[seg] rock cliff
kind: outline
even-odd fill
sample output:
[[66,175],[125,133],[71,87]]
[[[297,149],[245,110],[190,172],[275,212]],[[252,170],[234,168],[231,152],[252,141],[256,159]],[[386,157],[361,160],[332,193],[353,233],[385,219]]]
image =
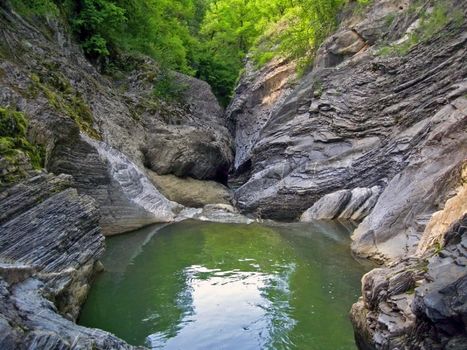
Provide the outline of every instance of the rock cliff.
[[100,267],[98,260],[104,252],[104,239],[99,228],[99,212],[95,201],[89,196],[80,195],[72,188],[73,182],[71,176],[61,175],[57,177],[49,174],[40,174],[2,193],[0,206],[0,349],[68,349],[72,348],[95,349],[129,349],[133,348],[107,332],[78,326],[73,322],[78,315],[81,303],[85,300],[93,273]]
[[[352,236],[354,253],[388,265],[374,270],[363,278],[362,299],[353,307],[351,315],[359,347],[365,349],[461,349],[467,342],[465,280],[466,276],[465,217],[467,210],[462,195],[467,187],[463,173],[467,151],[467,50],[466,3],[462,1],[398,1],[378,0],[365,8],[347,9],[337,31],[326,40],[317,51],[312,69],[298,80],[289,70],[290,61],[274,62],[257,71],[248,66],[227,113],[231,131],[236,138],[235,175],[244,175],[244,183],[235,192],[236,203],[241,210],[268,218],[284,220],[314,220],[351,219],[359,224]],[[282,77],[269,86],[266,77]],[[290,83],[279,83],[288,81],[282,72],[289,72]],[[261,101],[272,101],[265,108]]]
[[[181,206],[166,199],[147,178],[146,168],[161,175],[171,174],[203,180],[214,180],[225,183],[228,170],[233,159],[230,135],[222,118],[222,111],[207,83],[173,72],[163,72],[154,61],[144,57],[122,56],[117,61],[119,75],[103,76],[87,61],[78,47],[64,30],[65,25],[57,18],[24,18],[15,13],[5,1],[0,3],[0,106],[20,111],[29,118],[28,139],[44,149],[44,165],[47,170],[57,174],[64,173],[73,175],[78,192],[95,197],[101,208],[101,224],[104,234],[117,234],[152,223],[173,221]],[[169,98],[160,98],[154,90],[161,79],[169,79],[179,90],[177,95]]]
[[[326,218],[351,217],[359,208],[363,215],[356,214],[354,218],[363,221],[353,235],[353,249],[357,254],[381,260],[398,258],[414,251],[428,218],[452,195],[467,150],[466,117],[466,26],[465,21],[455,21],[456,16],[465,17],[465,2],[446,2],[447,19],[433,34],[412,44],[403,54],[396,50],[406,41],[417,26],[423,29],[419,13],[434,11],[429,2],[423,6],[411,1],[376,1],[362,13],[346,14],[340,28],[318,49],[314,67],[293,86],[287,85],[280,91],[281,83],[264,85],[265,77],[279,75],[288,69],[289,62],[272,63],[255,74],[248,72],[240,84],[236,96],[227,111],[227,117],[236,127],[237,162],[249,167],[250,178],[234,193],[238,206],[246,212],[253,212],[264,217],[284,220],[297,219],[309,208],[304,217]],[[245,114],[259,129],[254,138],[246,139],[238,130],[245,122]],[[257,94],[263,102],[271,95],[272,104],[256,117],[246,101],[258,101]],[[318,212],[323,200],[331,202],[324,205],[328,212]],[[368,203],[363,199],[374,191],[373,199]],[[261,95],[257,91],[257,84],[262,84]],[[255,92],[244,96],[244,90]],[[348,204],[350,192],[355,195]]]

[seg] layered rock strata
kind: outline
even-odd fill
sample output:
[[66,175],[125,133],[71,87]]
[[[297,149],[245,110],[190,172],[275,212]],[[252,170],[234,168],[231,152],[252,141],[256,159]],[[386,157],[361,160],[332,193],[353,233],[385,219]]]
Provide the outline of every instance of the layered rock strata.
[[[70,174],[75,178],[77,191],[91,196],[97,200],[102,210],[101,225],[105,234],[122,233],[151,223],[173,221],[180,207],[166,199],[147,179],[146,166],[162,175],[171,174],[183,177],[189,176],[201,180],[216,180],[225,183],[228,170],[233,159],[230,135],[222,118],[222,110],[206,83],[181,74],[169,72],[171,83],[179,87],[180,93],[169,100],[155,95],[155,87],[164,76],[157,63],[145,57],[123,56],[116,60],[123,74],[117,77],[109,77],[101,74],[87,61],[79,48],[64,30],[65,26],[59,19],[49,18],[43,21],[35,17],[25,19],[13,11],[7,2],[1,2],[0,8],[0,106],[23,112],[29,119],[28,139],[34,143],[44,147],[44,166],[49,172]],[[152,206],[147,204],[150,198]]]
[[96,203],[91,197],[78,194],[76,190],[70,187],[73,183],[70,176],[63,175],[56,177],[49,174],[40,174],[2,193],[0,203],[0,349],[129,349],[133,348],[114,336],[104,331],[77,326],[74,321],[78,315],[80,306],[86,297],[92,276],[99,267],[98,259],[102,256],[104,249],[104,239],[99,228],[99,214]]
[[[249,123],[262,126],[253,144],[238,139],[237,151],[247,145],[251,150],[248,165],[249,179],[235,193],[236,202],[241,209],[268,218],[287,220],[296,219],[320,200],[333,193],[338,196],[346,191],[377,187],[381,188],[381,193],[372,210],[360,215],[361,220],[367,215],[353,236],[353,251],[360,255],[381,260],[401,257],[414,251],[430,215],[441,207],[450,196],[455,185],[455,177],[467,153],[467,115],[465,94],[467,87],[466,49],[467,38],[465,21],[456,22],[454,14],[450,15],[443,27],[402,54],[382,54],[383,48],[400,45],[409,39],[412,32],[421,22],[420,13],[430,10],[431,2],[424,5],[409,1],[382,1],[373,2],[362,14],[347,14],[339,29],[325,41],[318,51],[313,69],[297,82],[285,99],[270,106],[271,113],[265,125],[253,116]],[[244,120],[236,107],[249,98],[240,92],[250,90],[265,79],[260,71],[247,79],[247,87],[242,87],[233,101],[228,116],[239,128]],[[465,2],[449,1],[445,4],[448,13],[465,14]],[[314,213],[315,217],[339,216],[333,211],[345,208],[329,209],[329,213]],[[284,63],[275,68],[280,73],[284,68]],[[353,216],[346,212],[344,216]]]
[[463,217],[452,225],[444,234],[438,245],[417,256],[408,257],[387,267],[375,269],[362,278],[362,298],[352,307],[351,316],[355,328],[357,343],[361,349],[464,349],[467,341],[467,211]]

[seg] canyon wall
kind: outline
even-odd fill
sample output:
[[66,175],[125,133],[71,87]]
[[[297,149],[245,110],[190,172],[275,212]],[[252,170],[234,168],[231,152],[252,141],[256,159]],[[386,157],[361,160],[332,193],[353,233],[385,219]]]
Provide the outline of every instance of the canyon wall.
[[[205,219],[210,215],[223,222],[251,222],[228,205],[231,193],[219,184],[226,182],[229,168],[240,187],[234,191],[234,202],[244,213],[281,220],[352,219],[360,224],[352,235],[354,253],[387,264],[363,276],[362,297],[354,306],[351,313],[358,344],[362,349],[429,348],[461,349],[466,340],[465,207],[467,132],[466,1],[419,2],[406,0],[376,0],[366,7],[347,6],[338,29],[317,50],[313,67],[302,76],[297,75],[294,61],[278,59],[259,69],[250,61],[223,120],[222,111],[206,83],[174,72],[170,77],[182,90],[170,100],[159,98],[154,89],[162,72],[156,63],[146,57],[120,56],[121,75],[105,76],[89,63],[70,38],[59,19],[25,19],[0,2],[0,107],[19,112],[28,119],[27,139],[42,149],[43,170],[34,169],[25,157],[0,157],[0,262],[0,333],[3,348],[90,348],[107,349],[132,347],[106,332],[79,327],[74,323],[103,250],[103,233],[108,235],[125,232],[154,222],[170,222],[187,216]],[[190,184],[213,199],[193,201],[177,188],[183,176],[203,183]],[[439,6],[445,6],[445,15],[437,22],[430,22],[430,16]],[[181,204],[201,207],[213,200],[224,203],[199,209],[187,208]],[[217,181],[213,187],[206,180]]]
[[[57,174],[71,174],[80,193],[92,196],[100,205],[102,231],[107,235],[125,232],[151,223],[173,221],[183,207],[165,198],[160,192],[157,183],[152,183],[148,174],[173,175],[201,180],[214,180],[224,184],[233,158],[231,137],[222,118],[223,111],[207,83],[175,72],[164,72],[154,61],[142,56],[121,55],[116,61],[117,71],[102,75],[86,59],[78,46],[74,43],[60,18],[20,17],[5,1],[0,6],[0,107],[22,112],[29,121],[28,139],[43,148],[43,163],[45,170]],[[160,97],[155,90],[158,85],[168,82],[178,89],[174,96]],[[1,162],[7,170],[16,171],[17,164],[9,164],[3,156]],[[2,175],[2,179],[10,178],[7,173]]]
[[[337,31],[326,40],[317,51],[313,67],[302,77],[297,78],[289,68],[294,64],[287,61],[272,62],[259,70],[249,65],[226,114],[236,139],[235,175],[243,181],[235,193],[236,204],[245,212],[280,220],[353,220],[359,224],[352,236],[353,253],[387,265],[364,275],[362,282],[362,297],[350,311],[360,349],[462,349],[467,342],[466,303],[466,190],[465,169],[467,162],[467,60],[466,2],[461,1],[429,1],[423,3],[405,0],[389,1],[381,0],[364,7],[347,8]],[[289,72],[289,79],[282,73]]]
[[[362,12],[346,13],[339,29],[323,43],[317,52],[314,67],[301,78],[292,83],[280,75],[292,65],[288,61],[275,62],[253,73],[248,70],[226,115],[236,135],[237,162],[249,175],[244,184],[235,191],[236,204],[243,210],[267,218],[286,220],[296,219],[309,209],[304,217],[333,219],[353,217],[363,221],[353,235],[353,249],[357,254],[382,261],[398,258],[414,252],[424,228],[431,214],[443,206],[459,182],[460,169],[467,153],[466,114],[467,68],[466,64],[466,21],[454,18],[465,18],[465,2],[446,2],[447,20],[436,32],[411,46],[403,54],[397,51],[418,27],[424,29],[420,13],[433,11],[429,2],[423,6],[411,1],[376,1]],[[247,139],[241,134],[247,119],[249,124],[256,125],[255,137]],[[268,86],[266,77],[281,76]],[[333,210],[321,213],[314,205]],[[265,106],[257,101],[273,101]],[[256,101],[251,108],[248,101]],[[254,91],[246,96],[244,91]]]

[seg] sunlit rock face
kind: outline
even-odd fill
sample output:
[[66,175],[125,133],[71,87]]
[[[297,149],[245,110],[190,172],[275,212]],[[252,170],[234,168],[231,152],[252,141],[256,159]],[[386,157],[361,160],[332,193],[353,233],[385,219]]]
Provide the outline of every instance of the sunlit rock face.
[[256,68],[255,62],[248,61],[243,74],[238,85],[235,90],[235,96],[226,110],[225,115],[229,129],[235,139],[235,160],[233,165],[234,175],[240,175],[245,172],[249,171],[253,147],[261,138],[260,134],[262,129],[268,122],[274,111],[285,99],[293,90],[294,81],[296,78],[295,68],[295,63],[287,60],[275,59],[260,69]]

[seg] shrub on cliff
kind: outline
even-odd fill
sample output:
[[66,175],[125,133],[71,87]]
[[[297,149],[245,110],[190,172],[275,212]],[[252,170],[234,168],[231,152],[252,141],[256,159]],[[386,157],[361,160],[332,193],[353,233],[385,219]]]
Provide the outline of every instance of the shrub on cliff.
[[26,134],[28,125],[28,121],[26,117],[23,113],[11,110],[11,109],[0,107],[0,155],[13,163],[20,153],[26,154],[35,168],[40,168],[42,165],[42,159],[41,150],[39,146],[31,144],[26,137]]
[[[287,57],[298,61],[300,66],[305,67],[312,60],[314,51],[321,42],[336,26],[338,13],[346,0],[133,0],[11,0],[16,7],[24,12],[61,14],[68,22],[84,51],[90,59],[104,66],[109,64],[119,51],[143,53],[152,57],[167,69],[175,70],[207,81],[223,104],[227,104],[247,54],[252,51],[256,61],[260,65],[277,56]],[[365,3],[372,0],[357,0],[358,3]]]
[[26,117],[23,113],[12,110],[8,108],[0,107],[0,190],[7,184],[16,182],[27,175],[27,172],[33,169],[40,169],[43,165],[43,158],[44,149],[37,145],[32,144],[26,137],[28,125],[28,121]]

